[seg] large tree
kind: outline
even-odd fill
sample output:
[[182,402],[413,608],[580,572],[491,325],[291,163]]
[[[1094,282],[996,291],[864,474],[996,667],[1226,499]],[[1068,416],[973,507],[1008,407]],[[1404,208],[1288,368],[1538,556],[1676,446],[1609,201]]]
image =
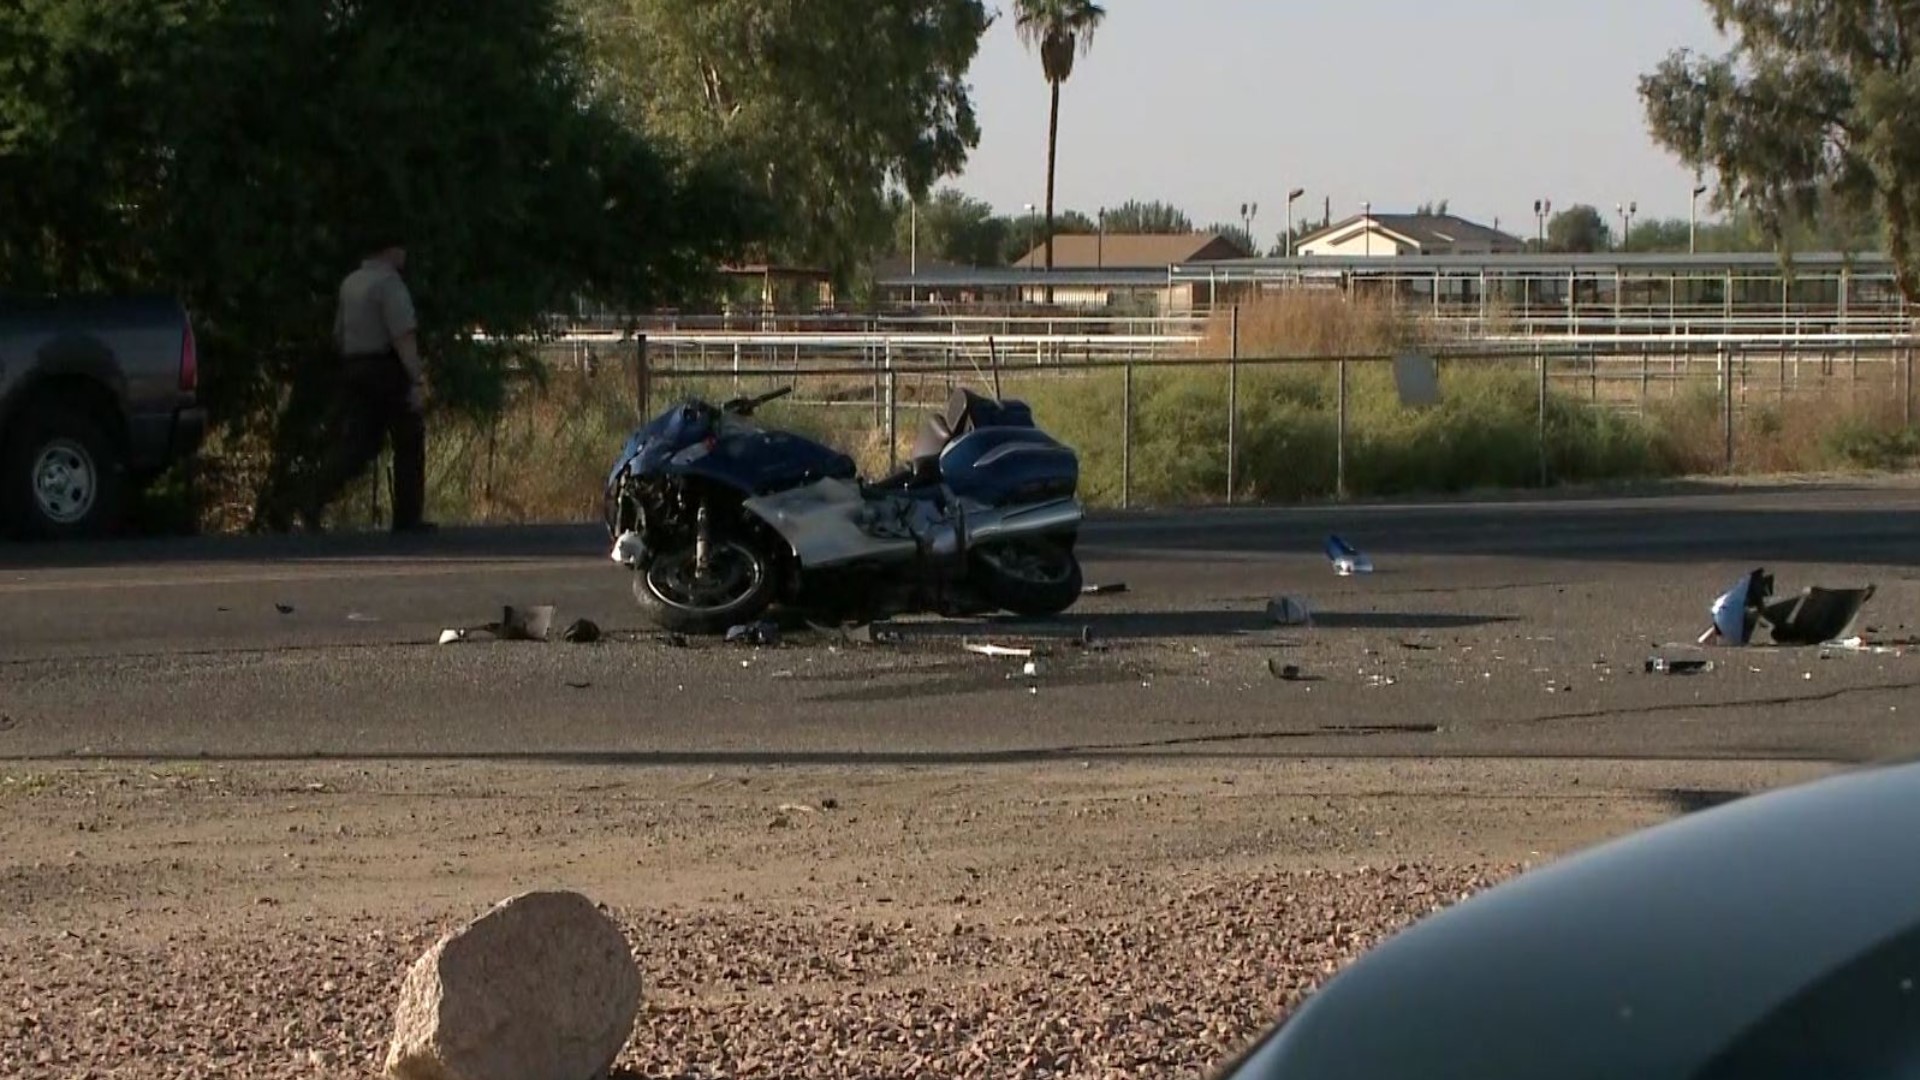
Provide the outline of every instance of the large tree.
[[1045,264],[1048,271],[1053,268],[1053,225],[1061,85],[1072,75],[1076,57],[1090,49],[1095,33],[1105,17],[1105,9],[1091,0],[1016,0],[1016,27],[1021,40],[1030,48],[1037,48],[1042,62],[1043,73],[1050,89],[1050,106],[1045,201]]
[[1554,215],[1547,226],[1547,250],[1558,253],[1592,253],[1606,251],[1611,245],[1610,229],[1598,209],[1590,205],[1581,204],[1573,206]]
[[1920,47],[1920,5],[1908,0],[1707,0],[1717,29],[1736,41],[1729,55],[1710,58],[1679,50],[1641,80],[1640,90],[1653,136],[1687,164],[1715,176],[1721,203],[1749,207],[1776,241],[1784,239],[1791,221],[1811,218],[1824,197],[1843,207],[1872,208],[1885,217],[1887,242],[1904,294],[1920,300],[1920,268],[1914,249],[1916,228],[1920,228],[1920,72],[1914,58]]
[[916,251],[922,262],[940,260],[967,266],[990,267],[1004,266],[1012,225],[1007,219],[996,216],[990,204],[952,188],[943,188],[929,198],[912,205],[902,196],[897,196],[894,254],[903,256]]
[[1012,263],[1025,258],[1036,250],[1044,251],[1048,241],[1041,239],[1046,236],[1093,235],[1100,229],[1095,219],[1078,210],[1066,209],[1053,216],[1051,234],[1046,232],[1046,217],[1040,212],[1028,213],[1006,219],[1007,262]]
[[704,286],[716,261],[741,247],[755,218],[748,197],[718,177],[685,171],[596,106],[577,62],[579,44],[552,0],[289,4],[276,0],[14,0],[0,35],[0,286],[39,291],[153,289],[177,296],[192,310],[201,339],[209,404],[230,433],[259,432],[297,372],[325,365],[336,282],[359,261],[371,230],[401,228],[413,249],[408,274],[422,315],[424,350],[439,403],[484,407],[497,401],[509,357],[474,331],[520,336],[585,295],[628,306],[672,299]]
[[1160,201],[1131,200],[1105,212],[1105,225],[1108,232],[1120,234],[1186,234],[1194,231],[1194,224],[1187,214],[1171,204]]
[[778,210],[778,232],[763,255],[773,260],[821,266],[846,282],[870,255],[889,246],[894,223],[891,188],[923,198],[938,180],[959,173],[980,134],[966,75],[992,17],[979,0],[570,0],[590,33],[596,81],[621,103],[631,125],[665,138],[698,161],[721,163],[749,175]]

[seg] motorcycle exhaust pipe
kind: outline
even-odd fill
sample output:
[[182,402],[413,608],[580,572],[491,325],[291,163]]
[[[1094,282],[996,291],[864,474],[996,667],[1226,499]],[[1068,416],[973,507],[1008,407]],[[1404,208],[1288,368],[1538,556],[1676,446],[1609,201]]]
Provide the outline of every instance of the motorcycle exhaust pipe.
[[1084,520],[1084,511],[1077,499],[1067,499],[1036,506],[990,511],[968,519],[966,523],[966,542],[968,548],[1014,537],[1065,531],[1077,528]]

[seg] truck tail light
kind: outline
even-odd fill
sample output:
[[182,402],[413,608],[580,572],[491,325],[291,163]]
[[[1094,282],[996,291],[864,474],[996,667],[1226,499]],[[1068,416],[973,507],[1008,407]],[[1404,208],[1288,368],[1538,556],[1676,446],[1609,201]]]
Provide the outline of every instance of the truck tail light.
[[199,376],[196,339],[190,321],[184,332],[181,353],[179,387],[182,392],[191,393],[197,391]]

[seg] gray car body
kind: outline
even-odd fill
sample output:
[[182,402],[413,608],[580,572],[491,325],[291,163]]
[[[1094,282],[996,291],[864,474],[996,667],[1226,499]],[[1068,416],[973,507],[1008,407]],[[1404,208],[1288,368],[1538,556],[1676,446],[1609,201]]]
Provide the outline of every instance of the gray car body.
[[1920,765],[1908,764],[1853,773],[1700,812],[1541,868],[1417,923],[1347,967],[1224,1075],[1234,1080],[1598,1078],[1887,1077],[1920,1075]]
[[174,300],[163,297],[83,297],[51,299],[0,295],[0,446],[11,423],[39,400],[84,400],[122,443],[124,468],[137,477],[155,474],[198,448],[207,422],[194,393],[180,386],[182,348],[189,326],[187,312]]

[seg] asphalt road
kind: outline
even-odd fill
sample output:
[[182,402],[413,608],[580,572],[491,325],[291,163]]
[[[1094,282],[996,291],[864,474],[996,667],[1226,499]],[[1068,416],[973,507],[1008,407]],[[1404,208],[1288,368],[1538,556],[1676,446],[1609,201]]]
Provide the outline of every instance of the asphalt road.
[[[573,527],[466,530],[404,543],[377,536],[132,542],[91,547],[0,547],[0,758],[476,758],[610,763],[958,762],[1214,755],[1592,756],[1877,760],[1920,750],[1920,656],[1763,648],[1714,651],[1715,671],[1693,677],[1646,675],[1641,665],[1656,646],[1697,636],[1713,596],[1755,565],[1774,570],[1783,594],[1811,584],[1877,586],[1863,623],[1886,642],[1920,637],[1920,484],[1695,489],[1650,497],[1122,515],[1091,524],[1083,545],[1090,581],[1126,581],[1127,593],[1091,598],[1051,628],[927,622],[896,645],[856,645],[798,633],[778,650],[704,644],[678,649],[640,627],[624,573],[605,559],[602,533]],[[434,643],[443,628],[486,623],[506,604],[557,604],[563,622],[584,615],[612,634],[604,644]],[[1039,635],[1039,673],[963,651],[962,641],[1010,641]],[[1320,549],[1337,530],[1377,561],[1373,576],[1336,578]],[[1262,616],[1270,597],[1304,597],[1319,615],[1313,629],[1272,627]],[[1297,683],[1270,674],[1283,663],[1302,669]],[[1074,643],[1085,626],[1101,649]]]

